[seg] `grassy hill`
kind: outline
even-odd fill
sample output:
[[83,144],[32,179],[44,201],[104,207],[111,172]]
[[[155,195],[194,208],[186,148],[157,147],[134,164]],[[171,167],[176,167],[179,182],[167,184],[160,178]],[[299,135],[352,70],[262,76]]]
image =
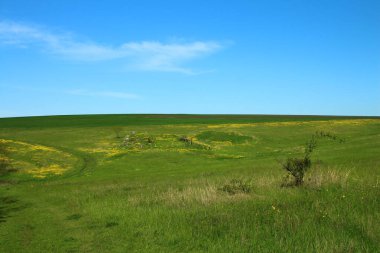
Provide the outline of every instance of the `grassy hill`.
[[[375,117],[282,116],[276,115],[80,115],[0,119],[0,144],[7,148],[2,157],[11,163],[0,178],[0,252],[375,252],[380,250],[380,119]],[[283,187],[287,173],[280,167],[285,158],[301,156],[305,142],[317,131],[330,132],[341,141],[320,139],[312,159],[312,166],[306,175],[304,185],[300,187]]]

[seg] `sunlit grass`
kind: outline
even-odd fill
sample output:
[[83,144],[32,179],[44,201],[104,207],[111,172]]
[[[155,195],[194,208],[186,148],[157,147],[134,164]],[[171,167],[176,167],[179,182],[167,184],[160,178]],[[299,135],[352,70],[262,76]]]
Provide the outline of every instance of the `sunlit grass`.
[[[115,126],[119,126],[117,138],[112,125],[70,126],[63,122],[64,127],[32,127],[25,129],[11,126],[0,128],[0,141],[7,142],[10,152],[6,157],[17,170],[1,177],[0,185],[0,252],[375,252],[379,250],[380,234],[380,121],[376,119],[338,119],[310,121],[306,118],[279,122],[229,122],[198,124],[194,122],[158,125],[150,124],[121,124],[115,117]],[[321,140],[312,158],[312,168],[306,173],[304,183],[301,187],[286,186],[286,173],[281,168],[281,160],[302,154],[304,145],[312,133],[323,130],[331,132],[343,139],[343,143]],[[133,132],[138,136],[137,145],[124,145],[124,138]],[[24,119],[24,125],[39,126],[33,119]],[[183,136],[192,138],[192,143],[180,141]],[[154,137],[154,144],[147,141],[149,136]],[[91,124],[91,119],[87,118],[86,124]]]

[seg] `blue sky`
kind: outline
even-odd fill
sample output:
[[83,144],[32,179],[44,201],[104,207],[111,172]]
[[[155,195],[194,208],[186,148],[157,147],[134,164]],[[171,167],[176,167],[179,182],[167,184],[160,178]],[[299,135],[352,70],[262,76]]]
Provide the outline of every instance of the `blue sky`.
[[42,1],[0,0],[0,117],[40,115],[117,113],[174,113],[281,114],[370,115],[380,115],[380,1],[344,0],[232,1],[143,1],[86,1]]

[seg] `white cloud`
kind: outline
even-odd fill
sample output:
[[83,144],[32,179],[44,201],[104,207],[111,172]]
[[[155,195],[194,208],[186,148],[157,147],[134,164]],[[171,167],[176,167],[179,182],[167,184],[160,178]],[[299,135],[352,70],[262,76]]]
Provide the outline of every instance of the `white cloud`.
[[77,89],[79,90],[70,90],[65,92],[68,94],[82,96],[101,97],[117,98],[122,99],[136,99],[141,98],[137,95],[132,93],[119,92],[109,91],[104,91],[96,92],[85,90]]
[[0,21],[0,43],[4,44],[17,46],[26,48],[31,47],[39,47],[50,53],[61,56],[65,58],[80,61],[102,61],[120,59],[124,59],[132,68],[140,70],[178,72],[189,74],[195,73],[191,69],[184,67],[185,63],[198,58],[214,53],[224,47],[221,43],[209,41],[199,41],[188,43],[164,43],[157,41],[130,42],[117,46],[107,46],[92,42],[75,40],[71,35],[53,33],[38,27],[12,22]]

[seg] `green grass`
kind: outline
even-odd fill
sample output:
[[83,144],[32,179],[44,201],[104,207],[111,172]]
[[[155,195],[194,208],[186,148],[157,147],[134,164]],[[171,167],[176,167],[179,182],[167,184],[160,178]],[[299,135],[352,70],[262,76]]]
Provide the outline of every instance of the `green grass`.
[[[0,177],[0,252],[380,252],[380,118],[304,116],[227,115],[87,115],[83,116],[59,116],[0,119],[0,140],[7,143],[13,171]],[[330,132],[346,141],[320,140],[312,158],[314,162],[302,187],[280,187],[286,175],[279,161],[302,154],[304,144],[316,130]],[[124,145],[124,138],[117,138],[114,128],[119,127],[121,137],[135,133],[138,138],[132,145]],[[191,144],[178,140],[183,136],[195,137]],[[154,143],[147,143],[148,137],[154,138]]]
[[230,142],[233,144],[239,144],[247,142],[252,140],[252,137],[248,136],[241,135],[233,132],[229,132],[209,131],[204,131],[196,136],[198,140],[199,139],[208,142],[212,141],[219,142]]

